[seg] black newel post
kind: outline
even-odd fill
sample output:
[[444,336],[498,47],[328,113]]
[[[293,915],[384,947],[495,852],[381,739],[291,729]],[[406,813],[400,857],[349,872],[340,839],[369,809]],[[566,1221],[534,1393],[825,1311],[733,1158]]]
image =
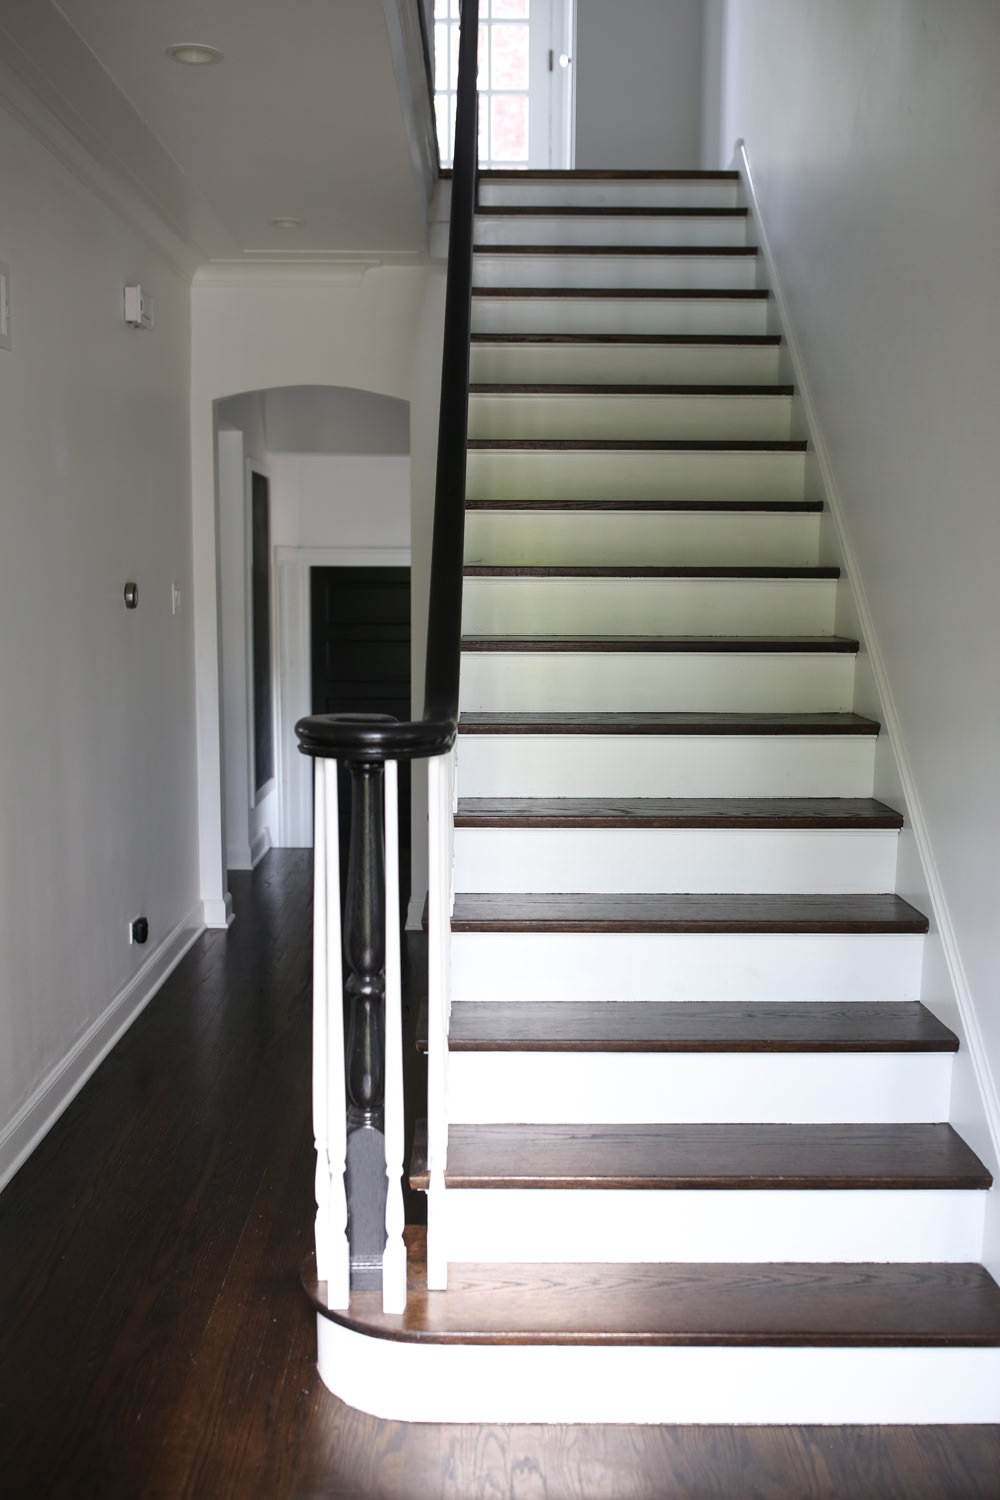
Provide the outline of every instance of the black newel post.
[[387,1187],[384,1129],[385,1006],[385,886],[383,832],[384,769],[381,763],[349,762],[352,795],[349,852],[343,935],[345,986],[347,1122],[347,1154],[346,1177],[352,1290],[381,1288]]

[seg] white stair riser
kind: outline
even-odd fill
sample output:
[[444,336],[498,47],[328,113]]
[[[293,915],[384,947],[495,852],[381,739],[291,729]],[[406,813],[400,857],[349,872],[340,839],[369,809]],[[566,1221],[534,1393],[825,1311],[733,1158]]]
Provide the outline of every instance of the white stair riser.
[[837,587],[834,579],[781,579],[530,578],[510,577],[470,577],[464,581],[462,619],[463,633],[477,635],[523,636],[591,633],[655,635],[660,634],[741,635],[747,634],[823,636],[833,634]]
[[461,667],[460,701],[462,710],[504,711],[663,710],[746,712],[849,711],[852,706],[855,659],[851,653],[730,653],[500,652],[464,652]]
[[471,348],[470,380],[474,383],[494,383],[713,384],[779,384],[781,350],[774,345],[700,344],[509,344],[476,343]]
[[700,298],[696,295],[679,298],[534,298],[477,296],[472,299],[472,331],[476,333],[693,334],[761,335],[767,332],[767,299]]
[[454,1123],[648,1124],[669,1123],[935,1123],[948,1118],[952,1053],[637,1053],[451,1052],[448,1064],[448,1119]]
[[988,1348],[664,1347],[421,1344],[369,1337],[318,1315],[318,1371],[331,1392],[349,1405],[387,1420],[484,1424],[526,1423],[721,1424],[834,1424],[995,1423],[1000,1421],[1000,1351]]
[[474,565],[624,565],[629,563],[669,566],[816,566],[821,515],[804,513],[675,512],[538,510],[468,511],[465,524],[465,561]]
[[509,1002],[513,994],[523,1001],[550,1001],[564,998],[579,1001],[710,1001],[737,997],[749,1003],[791,1001],[919,1001],[924,940],[918,934],[685,934],[460,932],[452,935],[451,995],[453,1000]]
[[850,894],[887,892],[894,889],[898,835],[895,831],[665,829],[457,829],[455,835],[455,889],[464,892],[629,892]]
[[500,182],[484,177],[479,182],[478,204],[484,209],[499,205],[528,205],[584,207],[626,206],[630,208],[651,207],[736,207],[740,204],[739,185],[735,180],[659,179],[610,180],[598,178],[534,179],[520,175]]
[[437,1233],[443,1236],[448,1261],[619,1262],[754,1262],[977,1261],[981,1254],[986,1193],[975,1190],[821,1190],[497,1189],[448,1189],[437,1208]]
[[592,450],[571,448],[552,450],[471,450],[467,457],[467,496],[479,499],[520,500],[574,500],[798,501],[804,497],[805,455],[797,451],[696,451]]
[[459,735],[458,780],[459,795],[484,797],[619,796],[809,796],[864,797],[872,795],[875,741],[871,736],[775,736]]
[[503,215],[480,212],[476,215],[474,236],[476,245],[574,245],[625,246],[646,245],[716,247],[745,246],[747,221],[743,215],[667,215],[646,217],[635,215],[552,215],[541,210],[536,214]]
[[548,439],[567,438],[724,440],[747,439],[782,442],[792,437],[792,403],[789,397],[757,395],[738,396],[576,395],[489,395],[472,393],[469,398],[469,437],[475,439]]
[[753,289],[757,284],[757,258],[747,254],[716,256],[695,249],[691,254],[608,255],[560,253],[555,255],[505,254],[478,253],[474,258],[472,285],[479,287],[668,288],[718,289]]

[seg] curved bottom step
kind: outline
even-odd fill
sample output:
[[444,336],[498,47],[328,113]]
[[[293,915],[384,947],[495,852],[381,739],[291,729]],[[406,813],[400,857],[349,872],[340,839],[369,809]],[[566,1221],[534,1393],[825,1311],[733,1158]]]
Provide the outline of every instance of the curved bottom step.
[[320,1375],[333,1393],[351,1405],[389,1419],[434,1422],[849,1423],[1000,1422],[1000,1289],[978,1265],[453,1265],[448,1292],[426,1291],[425,1231],[409,1229],[410,1290],[405,1314],[383,1315],[378,1293],[354,1294],[347,1312],[330,1311],[310,1257],[302,1280],[317,1310]]

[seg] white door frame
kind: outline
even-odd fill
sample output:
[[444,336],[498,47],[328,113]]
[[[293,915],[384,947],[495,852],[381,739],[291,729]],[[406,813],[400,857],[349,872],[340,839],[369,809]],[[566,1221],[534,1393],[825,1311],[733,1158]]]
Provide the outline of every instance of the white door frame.
[[294,723],[311,712],[310,568],[315,567],[411,566],[411,549],[398,547],[347,548],[277,546],[274,550],[274,575],[276,579],[275,632],[277,674],[278,732],[276,742],[276,772],[278,780],[278,817],[275,844],[280,847],[313,847],[311,760],[298,752]]

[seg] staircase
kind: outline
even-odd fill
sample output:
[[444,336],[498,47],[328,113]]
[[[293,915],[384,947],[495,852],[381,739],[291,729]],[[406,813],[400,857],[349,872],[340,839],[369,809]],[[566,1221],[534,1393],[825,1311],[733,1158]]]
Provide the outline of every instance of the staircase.
[[430,1192],[428,1238],[409,1230],[410,1290],[406,1313],[388,1316],[371,1293],[320,1319],[320,1370],[344,1399],[381,1414],[418,1420],[843,1423],[1000,1421],[1000,1293],[980,1262],[989,1172],[947,1122],[956,1037],[919,1002],[926,917],[893,892],[901,812],[872,798],[877,723],[852,711],[857,641],[836,633],[839,569],[823,564],[823,507],[807,471],[806,445],[735,174],[498,174],[481,178],[473,302],[462,667],[446,1085],[447,1166],[436,1181],[418,1147],[411,1181]]

